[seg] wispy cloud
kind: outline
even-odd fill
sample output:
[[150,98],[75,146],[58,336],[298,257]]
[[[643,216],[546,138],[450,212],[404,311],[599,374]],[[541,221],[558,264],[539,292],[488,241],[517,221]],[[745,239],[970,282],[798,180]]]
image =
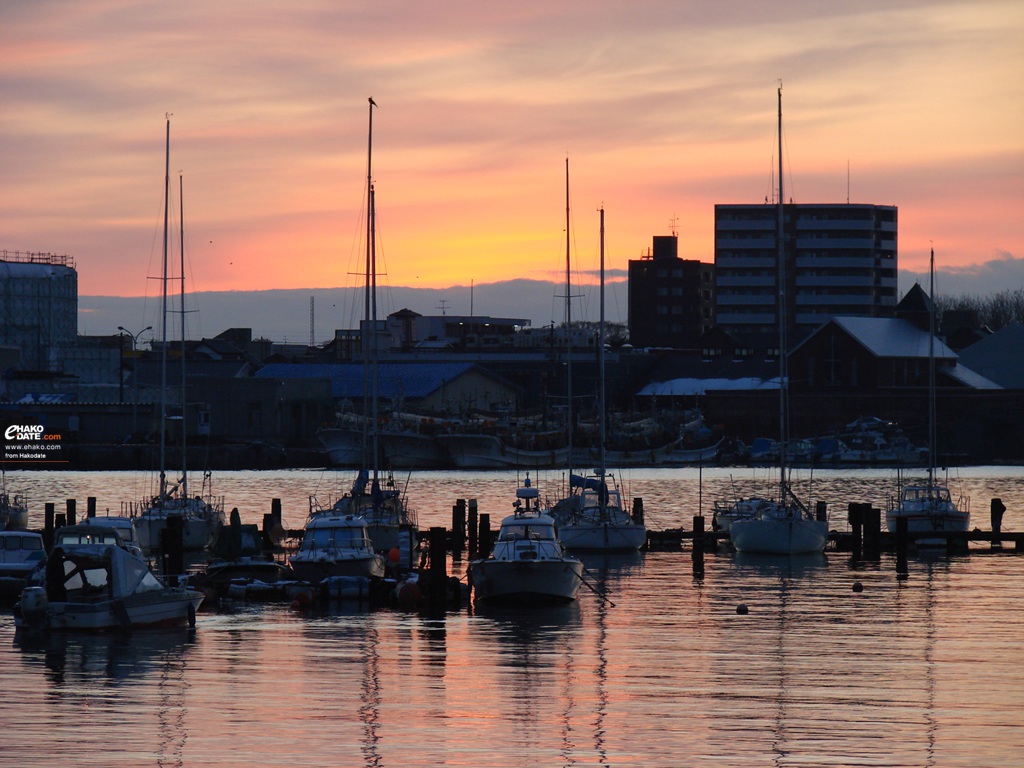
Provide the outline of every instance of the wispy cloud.
[[355,278],[364,203],[367,96],[375,97],[375,164],[383,254],[392,284],[443,285],[542,275],[558,268],[564,241],[564,156],[571,157],[573,227],[581,270],[595,268],[598,204],[608,209],[608,266],[622,268],[677,221],[683,257],[712,260],[714,203],[756,201],[772,193],[776,82],[784,81],[787,188],[802,202],[858,201],[899,204],[901,264],[920,271],[933,241],[957,264],[985,263],[997,250],[1024,253],[1017,206],[1024,192],[1024,8],[1017,0],[866,2],[853,5],[793,0],[779,3],[694,1],[473,3],[229,0],[52,2],[7,3],[1,13],[0,115],[0,248],[65,252],[77,257],[82,293],[144,293],[162,212],[164,113],[172,112],[172,174],[184,173],[188,242],[196,286],[210,290],[339,285]]

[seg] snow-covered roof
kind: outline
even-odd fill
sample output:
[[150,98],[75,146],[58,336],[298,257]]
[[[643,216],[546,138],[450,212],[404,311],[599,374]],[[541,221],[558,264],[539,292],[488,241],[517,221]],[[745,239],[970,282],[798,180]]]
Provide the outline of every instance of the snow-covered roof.
[[[842,328],[876,357],[889,358],[928,358],[930,353],[930,334],[904,319],[842,316],[833,318],[834,322]],[[949,362],[957,360],[957,354],[937,338],[934,338],[934,354],[936,360]]]
[[734,379],[718,378],[679,378],[658,382],[651,382],[638,391],[637,396],[673,396],[702,395],[709,391],[719,391],[776,390],[780,387],[778,378],[768,380],[752,377]]

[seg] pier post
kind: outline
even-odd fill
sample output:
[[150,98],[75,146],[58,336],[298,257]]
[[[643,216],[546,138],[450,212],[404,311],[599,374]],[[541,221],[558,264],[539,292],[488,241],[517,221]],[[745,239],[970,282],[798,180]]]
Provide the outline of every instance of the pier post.
[[644,509],[642,497],[634,497],[632,507],[632,517],[634,522],[639,525],[644,524]]
[[272,522],[279,526],[282,524],[282,503],[280,498],[272,498],[271,503],[271,512]]
[[478,506],[477,499],[470,499],[468,505],[468,518],[467,522],[468,528],[468,556],[470,560],[476,559],[478,550]]
[[429,532],[429,554],[430,566],[428,584],[428,606],[432,614],[443,613],[446,599],[447,581],[446,546],[447,533],[443,527],[430,527]]
[[492,546],[490,524],[490,517],[489,513],[481,513],[479,516],[479,541],[477,554],[479,558],[485,558],[489,556],[491,552]]
[[166,524],[160,533],[160,547],[162,566],[162,573],[166,576],[174,576],[173,584],[177,582],[177,577],[184,572],[184,548],[183,544],[184,526],[183,518],[179,515],[171,515],[167,517]]
[[65,526],[67,522],[66,514],[62,513],[57,513],[54,517],[54,530],[57,530]]
[[66,499],[66,525],[76,525],[76,514],[77,500],[73,498]]
[[54,540],[55,522],[55,507],[54,503],[45,503],[44,508],[44,525],[43,536],[45,549],[48,553],[52,548]]
[[908,521],[904,516],[898,516],[896,522],[896,568],[898,581],[908,579],[909,573],[907,558],[908,534]]
[[86,513],[88,518],[95,518],[96,515],[97,501],[96,497],[91,496],[87,498],[87,511]]
[[466,526],[466,503],[465,499],[459,499],[453,507],[452,514],[452,548],[453,554],[459,559],[461,559],[461,554],[465,548]]
[[991,547],[993,549],[1002,549],[1002,542],[999,538],[1001,531],[1002,519],[1006,508],[1000,498],[992,498],[990,502],[990,517],[992,534],[994,534]]
[[851,527],[853,538],[852,548],[853,554],[853,558],[858,560],[862,557],[863,547],[863,534],[864,504],[851,502],[848,506],[848,521]]
[[705,520],[703,516],[698,515],[693,517],[692,561],[693,574],[696,579],[704,576],[704,544]]
[[865,504],[862,510],[864,556],[869,559],[876,559],[880,558],[881,542],[881,509]]

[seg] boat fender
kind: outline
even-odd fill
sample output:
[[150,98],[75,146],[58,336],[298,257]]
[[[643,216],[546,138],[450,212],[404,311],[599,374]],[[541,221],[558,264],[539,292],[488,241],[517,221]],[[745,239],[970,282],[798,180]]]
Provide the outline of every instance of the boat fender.
[[195,628],[196,624],[196,608],[190,601],[187,606],[187,619],[189,628]]
[[38,623],[46,613],[48,608],[48,599],[44,587],[26,587],[22,592],[20,602],[20,610],[27,623],[32,624]]

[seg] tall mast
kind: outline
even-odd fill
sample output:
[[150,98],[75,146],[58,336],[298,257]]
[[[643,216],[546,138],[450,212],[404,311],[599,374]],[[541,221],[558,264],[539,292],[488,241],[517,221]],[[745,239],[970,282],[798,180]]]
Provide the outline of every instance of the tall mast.
[[166,491],[166,401],[167,379],[167,312],[168,292],[167,288],[168,268],[169,210],[169,160],[170,112],[165,115],[166,125],[165,154],[164,222],[163,233],[162,267],[161,334],[162,338],[161,351],[161,389],[160,412],[160,446],[159,459],[160,473],[159,477],[160,489],[159,497],[162,505]]
[[605,448],[606,428],[606,394],[605,371],[605,213],[603,205],[600,209],[600,315],[598,345],[599,393],[599,426],[601,482],[603,484],[606,471],[606,452]]
[[934,279],[934,248],[930,252],[930,286],[929,291],[931,303],[929,315],[929,447],[928,486],[928,495],[931,499],[936,461],[937,444],[936,433],[936,404],[935,357],[934,342],[936,330],[936,313]]
[[788,389],[786,349],[787,351],[786,260],[784,237],[783,143],[782,132],[782,87],[780,82],[778,89],[778,141],[779,145],[778,162],[778,203],[777,207],[778,293],[779,363],[780,387],[779,412],[780,418],[780,504],[786,504],[786,473],[788,446],[788,426],[787,411]]
[[181,260],[180,293],[181,349],[181,412],[182,416],[181,425],[181,497],[188,499],[186,453],[187,441],[187,426],[186,411],[187,407],[185,366],[186,358],[185,303],[185,248],[184,225],[183,186],[183,177],[179,172],[180,256]]
[[[367,163],[367,197],[366,244],[364,286],[364,331],[366,335],[364,353],[364,365],[373,364],[373,348],[374,330],[371,325],[371,304],[373,257],[374,245],[373,240],[374,230],[373,213],[372,154],[372,123],[373,109],[376,105],[372,97],[368,99],[368,140]],[[363,385],[362,457],[364,469],[369,461],[370,426],[372,415],[372,404],[368,408],[371,398],[371,377],[366,375],[364,369]]]
[[375,233],[375,194],[372,177],[372,116],[375,103],[371,96],[368,100],[369,121],[367,175],[368,194],[367,239],[367,314],[370,337],[370,363],[371,367],[370,396],[371,403],[372,467],[374,488],[378,482],[379,444],[379,401],[378,397],[379,385],[379,357],[377,323],[376,262]]
[[572,362],[573,340],[571,302],[571,267],[570,244],[570,204],[569,181],[569,157],[565,159],[565,176],[566,214],[565,218],[566,238],[566,288],[565,311],[567,362],[567,410],[568,464],[570,476],[570,484],[573,461],[573,395]]

